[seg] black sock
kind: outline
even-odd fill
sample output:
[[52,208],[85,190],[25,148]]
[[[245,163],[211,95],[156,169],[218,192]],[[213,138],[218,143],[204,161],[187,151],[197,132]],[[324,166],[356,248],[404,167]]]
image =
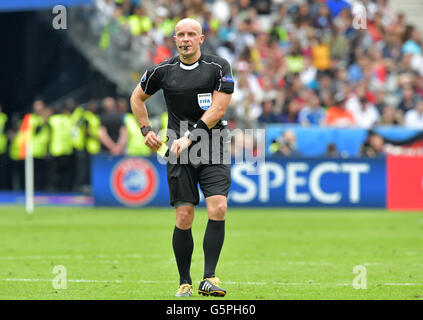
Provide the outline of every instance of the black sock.
[[224,241],[225,231],[225,221],[217,221],[209,219],[206,229],[203,242],[203,247],[205,259],[204,278],[210,278],[215,276],[215,271],[221,250]]
[[193,284],[190,276],[190,271],[191,259],[193,251],[194,245],[191,229],[183,230],[175,226],[172,240],[173,248],[177,264],[180,277],[180,285],[186,283]]

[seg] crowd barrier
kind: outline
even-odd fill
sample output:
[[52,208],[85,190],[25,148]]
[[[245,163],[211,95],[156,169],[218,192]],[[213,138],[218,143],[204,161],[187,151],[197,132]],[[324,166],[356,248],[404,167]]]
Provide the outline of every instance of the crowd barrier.
[[[319,157],[325,155],[330,144],[334,144],[341,155],[348,157],[355,157],[359,156],[360,149],[367,138],[369,131],[365,129],[353,128],[344,128],[322,127],[316,126],[306,127],[298,125],[289,125],[271,124],[266,126],[266,138],[267,154],[270,154],[269,147],[273,141],[279,137],[285,130],[290,129],[296,134],[297,140],[297,147],[300,154],[306,157]],[[411,129],[398,126],[377,126],[372,130],[386,139],[401,142],[419,134],[422,130]]]
[[[265,162],[251,163],[231,164],[231,174],[232,182],[227,204],[232,207],[363,207],[398,209],[423,209],[423,157],[389,156],[385,158],[369,159],[297,158],[273,158],[267,157]],[[159,207],[169,205],[169,194],[166,176],[166,166],[160,163],[156,157],[143,158],[139,157],[114,157],[106,155],[97,155],[92,162],[92,183],[95,206]],[[201,194],[200,206],[205,206],[204,198]]]

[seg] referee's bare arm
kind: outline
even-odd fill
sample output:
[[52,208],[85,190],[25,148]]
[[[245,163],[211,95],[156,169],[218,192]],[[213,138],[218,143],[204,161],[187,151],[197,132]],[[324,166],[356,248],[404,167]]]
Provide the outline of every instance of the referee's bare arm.
[[[145,105],[145,101],[151,96],[145,93],[139,84],[138,84],[134,90],[131,96],[130,101],[131,109],[134,115],[137,122],[141,128],[149,125],[149,120],[147,110]],[[156,135],[153,131],[149,131],[145,137],[145,143],[151,150],[156,151],[160,147],[162,143],[160,138],[156,136]]]
[[202,115],[201,120],[207,125],[209,129],[213,128],[221,118],[225,115],[226,111],[231,99],[232,95],[227,93],[215,90],[213,93],[212,104],[208,110]]

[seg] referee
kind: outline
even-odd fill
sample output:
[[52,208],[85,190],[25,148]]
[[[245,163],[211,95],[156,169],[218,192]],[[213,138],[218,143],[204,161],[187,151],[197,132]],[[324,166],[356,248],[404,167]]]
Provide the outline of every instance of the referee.
[[[231,181],[229,164],[212,162],[212,156],[220,155],[220,160],[223,159],[223,141],[219,140],[220,151],[209,148],[207,161],[196,165],[189,158],[187,163],[181,161],[183,151],[188,152],[198,142],[194,133],[202,130],[211,141],[212,131],[226,129],[225,121],[221,120],[224,115],[234,89],[234,81],[229,63],[225,59],[215,56],[202,54],[200,47],[205,38],[200,23],[187,17],[176,24],[174,37],[179,55],[169,59],[148,69],[144,74],[131,96],[131,107],[144,136],[146,145],[155,152],[162,144],[161,139],[152,131],[144,102],[159,89],[163,89],[168,111],[168,132],[170,151],[177,159],[175,163],[167,161],[167,179],[169,187],[170,203],[175,209],[176,220],[172,242],[180,278],[180,286],[176,293],[177,297],[191,296],[193,291],[190,270],[191,260],[194,244],[191,229],[194,217],[194,206],[199,203],[198,182],[205,197],[209,219],[205,232],[203,243],[205,262],[203,278],[198,289],[199,294],[225,297],[226,291],[219,286],[219,279],[215,277],[215,271],[224,240],[227,199]],[[174,139],[171,138],[170,131],[174,133]],[[205,135],[200,135],[202,141]],[[184,130],[184,124],[188,126]]]

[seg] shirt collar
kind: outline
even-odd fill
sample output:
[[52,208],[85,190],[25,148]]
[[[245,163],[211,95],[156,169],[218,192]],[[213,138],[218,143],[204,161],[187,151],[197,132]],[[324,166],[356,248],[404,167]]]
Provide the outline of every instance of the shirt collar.
[[195,63],[191,64],[186,64],[184,63],[180,60],[179,66],[183,69],[186,70],[192,70],[199,66],[200,61],[202,58],[202,54],[200,57]]

